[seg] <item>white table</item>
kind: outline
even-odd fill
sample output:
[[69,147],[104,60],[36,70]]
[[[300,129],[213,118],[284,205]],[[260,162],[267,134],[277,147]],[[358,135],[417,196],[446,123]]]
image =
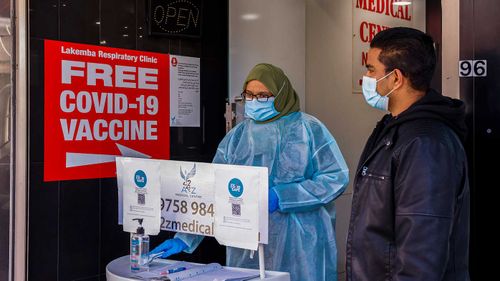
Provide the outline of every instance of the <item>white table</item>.
[[[129,256],[128,255],[116,259],[110,262],[106,267],[106,275],[107,281],[128,281],[137,280],[139,279],[131,278],[132,274],[130,270]],[[286,272],[266,271],[266,278],[262,280],[282,281],[290,281],[290,275]],[[250,269],[229,267],[224,267],[224,268],[246,272],[254,274],[259,274],[259,270],[254,269]],[[164,260],[158,259],[158,262],[168,263],[172,263],[177,261],[171,260]],[[194,278],[184,279],[187,281],[197,280],[195,276]],[[261,280],[260,278],[254,278],[253,280]]]

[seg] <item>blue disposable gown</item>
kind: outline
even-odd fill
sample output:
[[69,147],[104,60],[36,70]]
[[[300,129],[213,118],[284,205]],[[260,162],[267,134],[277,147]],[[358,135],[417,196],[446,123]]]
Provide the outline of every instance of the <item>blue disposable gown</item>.
[[[265,247],[265,258],[266,270],[270,270],[290,272],[292,281],[317,280],[337,280],[337,251],[335,237],[335,209],[333,201],[343,192],[348,182],[348,168],[335,140],[323,124],[315,118],[302,112],[296,112],[269,123],[259,124],[248,118],[230,131],[221,142],[213,161],[217,163],[269,167],[269,187],[274,189],[279,199],[279,210],[269,215],[269,243]],[[251,259],[249,250],[227,247],[227,265],[237,267],[258,268],[258,256]],[[193,252],[204,237],[179,233],[175,236],[181,239],[190,247],[185,252]]]

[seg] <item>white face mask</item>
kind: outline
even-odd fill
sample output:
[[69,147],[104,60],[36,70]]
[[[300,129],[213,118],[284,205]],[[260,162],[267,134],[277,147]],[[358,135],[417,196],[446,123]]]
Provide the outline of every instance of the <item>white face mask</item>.
[[367,76],[363,76],[362,87],[363,94],[366,101],[369,105],[373,107],[384,111],[388,111],[389,99],[389,95],[396,89],[392,89],[386,96],[382,96],[376,91],[377,86],[377,82],[378,82],[386,78],[395,71],[394,70],[387,74],[383,77],[377,80],[373,78]]

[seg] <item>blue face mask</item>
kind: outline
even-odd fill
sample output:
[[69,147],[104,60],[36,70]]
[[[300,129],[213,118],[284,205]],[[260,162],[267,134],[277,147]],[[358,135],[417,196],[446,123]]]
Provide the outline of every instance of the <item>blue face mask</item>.
[[271,97],[265,102],[260,102],[255,99],[249,101],[245,101],[245,116],[257,121],[263,121],[268,120],[274,117],[280,113],[275,109],[274,102],[275,97]]
[[366,101],[369,105],[379,110],[388,111],[389,100],[389,96],[395,89],[391,90],[386,96],[382,96],[376,91],[377,86],[377,82],[378,82],[386,78],[395,71],[394,70],[389,73],[383,77],[378,80],[367,76],[363,76],[362,87],[363,94]]

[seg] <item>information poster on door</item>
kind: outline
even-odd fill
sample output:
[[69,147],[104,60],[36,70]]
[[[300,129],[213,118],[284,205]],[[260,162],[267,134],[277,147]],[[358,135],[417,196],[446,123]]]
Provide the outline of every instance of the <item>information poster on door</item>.
[[170,55],[170,92],[172,93],[170,101],[170,127],[200,127],[200,58],[192,57]]
[[414,4],[406,5],[395,5],[393,0],[352,0],[353,8],[353,34],[352,38],[353,64],[352,87],[354,93],[361,93],[362,90],[361,85],[363,75],[366,73],[366,66],[367,54],[373,37],[379,32],[388,28],[401,26],[406,27],[414,27],[415,19],[413,12]]
[[44,105],[33,105],[44,107],[44,180],[48,181],[111,177],[115,177],[115,156],[169,159],[170,102],[169,91],[169,58],[167,54],[163,54],[80,44],[48,40],[44,41]]

